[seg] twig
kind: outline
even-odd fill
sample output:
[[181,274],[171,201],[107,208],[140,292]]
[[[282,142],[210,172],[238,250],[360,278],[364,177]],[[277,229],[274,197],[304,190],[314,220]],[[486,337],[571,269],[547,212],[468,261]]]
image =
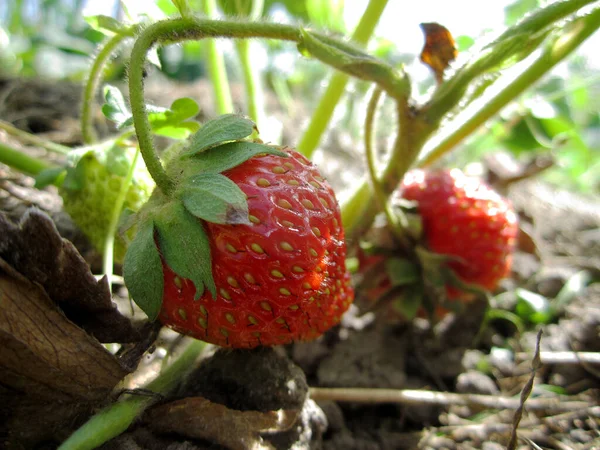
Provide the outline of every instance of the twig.
[[[342,402],[352,402],[369,404],[386,403],[394,403],[410,405],[417,405],[426,404],[444,406],[479,406],[494,409],[500,409],[517,410],[522,402],[519,398],[474,394],[463,394],[423,390],[404,390],[357,388],[314,388],[310,389],[311,399],[319,401],[328,400]],[[531,399],[527,405],[530,411],[544,411],[551,414],[555,413],[575,411],[590,406],[588,402],[577,400],[565,401],[557,396],[553,398],[539,398]]]
[[532,367],[531,376],[523,388],[520,397],[520,402],[519,406],[515,412],[513,419],[511,437],[508,445],[507,446],[507,450],[515,450],[517,445],[519,424],[522,418],[525,403],[529,397],[533,389],[533,386],[537,370],[541,367],[540,350],[540,343],[542,334],[542,330],[540,330],[537,335],[535,354],[532,363]]
[[[546,364],[600,364],[600,352],[584,352],[562,351],[542,351],[540,354],[541,363]],[[516,360],[526,360],[532,356],[524,352],[516,353]]]

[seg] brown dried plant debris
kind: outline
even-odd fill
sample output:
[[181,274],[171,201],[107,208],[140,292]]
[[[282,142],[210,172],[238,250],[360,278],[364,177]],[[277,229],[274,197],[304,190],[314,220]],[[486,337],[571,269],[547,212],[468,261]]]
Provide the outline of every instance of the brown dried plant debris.
[[202,397],[189,397],[152,408],[146,415],[145,422],[155,431],[162,433],[174,433],[183,437],[195,439],[203,439],[224,446],[233,450],[242,450],[250,448],[272,449],[275,448],[261,437],[261,433],[270,433],[288,430],[296,422],[299,410],[283,410],[263,412],[257,411],[241,411],[228,408],[224,405],[212,402]]
[[18,443],[27,447],[49,439],[61,440],[77,422],[91,412],[91,408],[104,402],[119,381],[127,375],[128,370],[95,339],[68,319],[40,286],[21,275],[4,261],[0,260],[0,400],[2,406],[0,414],[0,448],[13,448]]
[[46,214],[35,208],[31,208],[24,215],[17,226],[8,219],[4,213],[0,213],[0,257],[27,279],[42,286],[52,301],[59,306],[67,317],[101,342],[112,342],[125,343],[136,342],[143,338],[140,328],[120,313],[112,301],[106,278],[96,280],[85,261],[70,242],[60,236],[53,222]]
[[438,84],[443,83],[444,73],[452,61],[456,60],[457,52],[455,42],[451,34],[447,28],[437,23],[422,23],[420,26],[425,36],[425,44],[420,56],[421,61],[430,67],[434,73]]

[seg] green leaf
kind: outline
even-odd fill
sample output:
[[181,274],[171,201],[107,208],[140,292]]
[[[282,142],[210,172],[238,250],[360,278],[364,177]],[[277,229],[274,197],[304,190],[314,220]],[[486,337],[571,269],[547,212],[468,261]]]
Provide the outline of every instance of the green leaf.
[[200,221],[186,210],[182,203],[177,200],[165,206],[155,217],[161,251],[167,265],[179,276],[191,280],[196,288],[195,300],[199,299],[203,294],[206,287],[215,299],[216,297],[216,287],[212,273],[210,246],[208,238]]
[[527,320],[532,323],[539,324],[545,324],[549,323],[554,319],[555,313],[551,307],[549,300],[545,297],[539,294],[520,288],[515,290],[518,300],[515,309],[516,314],[523,319]]
[[120,129],[126,121],[131,117],[131,113],[128,108],[121,91],[117,88],[108,84],[104,89],[105,104],[102,107],[102,111],[105,116],[108,119],[116,123]]
[[386,270],[390,278],[390,280],[393,286],[401,286],[416,283],[420,280],[420,274],[416,264],[407,259],[401,258],[386,258]]
[[84,17],[84,20],[94,29],[106,35],[119,34],[127,29],[123,24],[114,18],[109,16],[103,15],[96,15]]
[[186,208],[192,215],[209,222],[223,224],[250,224],[248,217],[248,207],[245,195],[235,183],[228,178],[220,174],[205,173],[193,177],[186,181],[179,194]]
[[126,286],[135,303],[146,313],[150,320],[155,320],[161,310],[164,287],[164,279],[161,258],[154,239],[154,223],[150,219],[142,224],[130,245],[124,258],[123,271]]
[[51,167],[53,168],[46,169],[42,171],[35,176],[35,187],[38,189],[42,189],[56,182],[61,176],[65,175],[67,170],[63,167]]
[[[192,98],[179,98],[174,101],[169,109],[152,105],[146,105],[146,109],[148,113],[148,119],[153,133],[159,135],[179,140],[187,138],[190,134],[197,131],[199,127],[198,122],[187,120],[196,116],[199,111],[199,106]],[[133,125],[133,117],[130,115],[118,128],[122,128]]]
[[218,117],[204,124],[196,134],[190,139],[190,143],[187,149],[183,154],[187,156],[195,155],[222,143],[226,142],[239,140],[250,136],[255,129],[255,124],[249,119],[233,114],[227,114]]
[[[415,318],[420,308],[424,306],[424,301],[425,295],[422,286],[418,285],[414,285],[403,289],[402,295],[394,302],[394,308],[404,317],[408,320]],[[433,310],[430,315],[431,317],[433,314]]]
[[190,159],[194,161],[194,170],[201,171],[204,173],[220,173],[239,165],[256,155],[263,153],[272,154],[283,157],[289,157],[286,153],[282,152],[274,147],[268,145],[251,142],[232,142],[209,149],[193,158]]

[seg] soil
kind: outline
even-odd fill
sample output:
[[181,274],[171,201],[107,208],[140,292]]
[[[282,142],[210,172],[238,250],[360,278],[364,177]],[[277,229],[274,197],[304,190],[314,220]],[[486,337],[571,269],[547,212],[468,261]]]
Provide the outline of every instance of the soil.
[[[600,284],[594,281],[600,280],[600,199],[562,191],[531,178],[511,185],[508,194],[520,215],[524,230],[530,238],[516,254],[512,273],[490,305],[500,311],[514,311],[520,288],[545,297],[557,307],[551,320],[544,326],[528,323],[522,333],[505,316],[497,315],[483,326],[487,303],[475,301],[463,312],[448,315],[435,324],[420,318],[408,323],[390,323],[380,314],[366,313],[353,306],[340,325],[316,341],[272,349],[249,351],[218,350],[208,354],[171,395],[158,399],[129,430],[101,447],[105,449],[218,449],[222,448],[331,449],[505,449],[513,430],[514,408],[507,408],[499,401],[506,397],[517,399],[524,388],[530,391],[518,429],[518,448],[571,449],[600,449]],[[32,204],[49,214],[62,236],[72,241],[96,273],[100,270],[98,257],[62,209],[56,189],[34,190],[32,179],[0,166],[0,209],[16,222]],[[331,400],[321,391],[309,388],[358,388],[417,390],[421,396],[410,402],[347,401],[339,396]],[[27,117],[12,121],[23,128],[63,136],[62,143],[78,143],[78,135],[72,133],[71,120],[47,121],[34,117],[34,111],[43,110],[43,117],[72,117],[72,111],[48,112],[54,101],[27,110]],[[133,387],[154,374],[167,351],[177,353],[185,341],[169,330],[162,330],[153,348],[143,358],[128,384]],[[123,315],[132,316],[125,289],[116,283],[113,298]],[[555,360],[559,351],[596,354],[595,362]],[[531,377],[538,330],[542,330],[541,361],[530,389],[525,388]],[[444,404],[427,401],[426,391],[459,394]],[[24,447],[13,441],[12,448],[55,448],[59,441],[49,438]],[[57,437],[84,421],[86,417],[70,418]],[[481,394],[498,406],[481,406],[470,394]],[[345,188],[343,179],[332,172],[329,180],[338,188]],[[528,406],[528,402],[547,401],[547,407]],[[10,430],[2,430],[4,442],[9,442]],[[4,384],[7,374],[0,368],[0,383]],[[0,140],[18,144],[0,132]],[[353,154],[342,146],[336,154]],[[577,402],[578,408],[568,409],[568,402]],[[345,142],[330,135],[329,142]]]

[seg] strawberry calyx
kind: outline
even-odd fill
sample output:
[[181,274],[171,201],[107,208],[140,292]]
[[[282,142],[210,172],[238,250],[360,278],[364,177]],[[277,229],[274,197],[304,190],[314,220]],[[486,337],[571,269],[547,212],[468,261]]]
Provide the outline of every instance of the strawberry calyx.
[[253,122],[243,117],[229,114],[207,122],[189,140],[187,145],[176,148],[169,156],[165,170],[175,187],[169,195],[165,195],[160,189],[156,189],[148,202],[137,215],[139,230],[130,245],[124,261],[124,278],[132,298],[148,316],[151,321],[158,317],[162,306],[164,286],[164,264],[180,278],[192,281],[195,288],[194,300],[198,300],[207,290],[215,300],[217,293],[212,269],[211,250],[204,223],[208,222],[228,225],[249,224],[247,198],[240,188],[222,173],[239,165],[259,154],[271,154],[283,157],[289,156],[277,148],[263,143],[246,140],[256,129]]

